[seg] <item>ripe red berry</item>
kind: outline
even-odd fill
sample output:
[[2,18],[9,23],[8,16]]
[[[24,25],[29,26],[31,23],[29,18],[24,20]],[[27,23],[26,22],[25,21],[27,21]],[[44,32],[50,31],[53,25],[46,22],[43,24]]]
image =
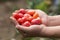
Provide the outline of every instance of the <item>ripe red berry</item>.
[[28,20],[29,21],[31,22],[34,18],[33,17],[29,17]]
[[13,17],[16,19],[22,18],[23,16],[23,14],[19,13],[20,14],[16,13],[13,13]]
[[23,14],[21,13],[19,13],[20,18],[24,17],[23,16]]
[[22,17],[23,22],[27,21],[27,18],[26,17]]
[[25,16],[28,21],[30,19],[28,18],[32,16],[28,14],[24,14],[24,18]]
[[39,16],[36,12],[33,16],[33,18],[35,18],[39,17]]
[[24,22],[22,25],[25,26],[29,27],[31,25],[29,21]]
[[26,10],[25,9],[21,9],[20,8],[19,13],[25,14],[26,12]]
[[30,17],[32,15],[28,14],[24,14],[24,17]]
[[23,21],[22,22],[22,18],[20,18],[17,20],[20,25],[21,25]]
[[31,14],[29,15],[33,16],[35,12],[34,10],[31,10],[27,11],[27,14]]
[[18,21],[19,23],[23,23],[28,20],[27,19],[26,17],[21,17],[23,18],[19,18]]
[[39,25],[43,22],[39,19],[33,19],[31,22],[32,25]]

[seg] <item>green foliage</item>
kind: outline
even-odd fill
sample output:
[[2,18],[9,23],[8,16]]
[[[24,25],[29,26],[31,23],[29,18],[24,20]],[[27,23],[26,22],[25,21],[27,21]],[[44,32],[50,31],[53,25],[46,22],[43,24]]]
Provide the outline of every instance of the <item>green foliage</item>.
[[33,9],[39,9],[45,11],[47,14],[48,12],[48,5],[44,2],[46,1],[40,0],[35,0],[31,1],[29,0],[27,1],[29,5],[28,8]]
[[45,11],[47,14],[48,9],[48,5],[44,2],[43,2],[39,4],[34,7],[35,9],[39,9]]
[[59,3],[58,8],[56,12],[59,16],[60,14],[60,5]]
[[[44,0],[32,0],[31,2],[30,0],[27,1],[29,5],[28,8],[30,8],[30,9],[39,9],[42,10],[47,13],[47,14],[56,15],[56,14],[60,14],[59,10],[60,11],[60,4],[58,4],[58,6],[56,6],[56,8],[54,8],[56,4],[53,4],[53,5],[52,4],[50,6],[46,3],[46,0],[45,1]],[[52,11],[52,12],[49,12],[49,11]],[[50,10],[50,8],[52,9]],[[47,1],[48,2],[48,1]],[[53,2],[53,1],[52,1]],[[60,3],[60,2],[59,3]],[[53,6],[54,6],[54,7]],[[52,8],[51,7],[52,7]],[[57,9],[56,9],[57,8]]]
[[41,1],[42,0],[35,0],[29,1],[31,0],[27,0],[28,5],[29,4],[28,8],[30,8],[34,9],[35,5],[39,4]]
[[[28,8],[33,9],[39,9],[45,11],[47,13],[51,13],[49,11],[50,7],[45,1],[41,0],[33,0],[31,1],[29,0],[27,1],[29,5]],[[54,7],[51,8],[52,11],[53,9],[52,14],[52,15],[59,14],[60,14],[59,10],[60,12],[60,5],[59,5],[57,10],[54,11]],[[56,40],[54,38],[50,38],[52,40]],[[29,39],[27,40],[33,40],[33,38]],[[45,40],[47,39],[42,39]],[[53,6],[52,4],[51,6]],[[48,38],[47,40],[49,40]]]

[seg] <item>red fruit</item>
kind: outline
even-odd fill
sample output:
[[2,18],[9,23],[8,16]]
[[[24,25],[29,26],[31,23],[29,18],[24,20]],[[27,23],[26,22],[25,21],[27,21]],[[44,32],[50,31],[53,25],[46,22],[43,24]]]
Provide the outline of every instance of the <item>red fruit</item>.
[[32,15],[28,14],[24,14],[24,17],[30,17]]
[[20,14],[16,13],[13,13],[13,17],[16,19],[22,18],[23,16],[23,14],[19,13]]
[[33,18],[35,18],[39,17],[39,16],[36,12],[33,16]]
[[30,10],[26,13],[29,14],[32,16],[34,15],[35,11],[34,10]]
[[43,22],[39,19],[33,19],[31,22],[32,25],[35,25],[33,24],[38,25],[42,23]]
[[29,17],[28,20],[29,21],[31,22],[34,18],[33,17]]
[[26,12],[26,10],[25,9],[21,9],[20,8],[19,13],[25,14]]
[[27,26],[27,27],[31,25],[29,21],[27,21],[22,24],[23,26]]
[[23,16],[23,14],[19,13],[20,18],[24,17]]
[[21,24],[25,22],[26,20],[27,22],[27,18],[25,17],[20,18],[18,19],[18,23]]
[[22,17],[23,22],[27,21],[27,18],[26,17]]
[[20,18],[17,20],[20,25],[23,23],[22,18]]
[[32,16],[28,14],[24,14],[24,18],[25,16],[28,21],[30,19],[28,18]]

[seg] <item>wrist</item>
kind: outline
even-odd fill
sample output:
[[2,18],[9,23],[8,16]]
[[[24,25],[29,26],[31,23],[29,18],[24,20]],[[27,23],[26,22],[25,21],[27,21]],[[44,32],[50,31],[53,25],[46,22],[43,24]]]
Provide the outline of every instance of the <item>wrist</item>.
[[60,15],[56,16],[48,16],[48,26],[56,26],[60,25]]
[[52,24],[55,19],[56,18],[52,16],[48,16],[48,24],[46,25],[51,26],[52,26]]

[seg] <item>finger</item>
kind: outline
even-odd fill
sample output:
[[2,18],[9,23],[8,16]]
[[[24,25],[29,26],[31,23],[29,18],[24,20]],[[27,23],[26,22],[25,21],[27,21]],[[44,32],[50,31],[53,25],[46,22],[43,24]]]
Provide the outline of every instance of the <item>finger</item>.
[[10,17],[10,18],[15,25],[19,24],[18,23],[14,17]]
[[19,25],[16,25],[16,27],[18,30],[24,32],[22,33],[26,33],[30,31],[30,27],[23,26]]
[[47,15],[44,11],[40,10],[36,10],[36,12],[40,14],[41,16],[46,15]]
[[26,34],[18,29],[17,29],[24,38],[26,35]]
[[15,10],[15,12],[14,13],[20,12],[18,11],[20,10]]
[[38,10],[35,10],[37,14],[38,13],[40,18],[41,18],[43,24],[47,25],[48,21],[48,15],[44,12],[40,10],[36,9]]
[[46,24],[48,24],[48,18],[42,18],[41,21],[42,19],[42,24],[48,25]]
[[18,29],[17,29],[20,33],[22,36],[23,38],[24,36],[24,38],[28,35],[22,31],[21,31]]
[[37,9],[25,9],[28,11],[35,11],[35,13],[38,13],[40,18],[44,15],[45,15],[47,14],[42,11]]

